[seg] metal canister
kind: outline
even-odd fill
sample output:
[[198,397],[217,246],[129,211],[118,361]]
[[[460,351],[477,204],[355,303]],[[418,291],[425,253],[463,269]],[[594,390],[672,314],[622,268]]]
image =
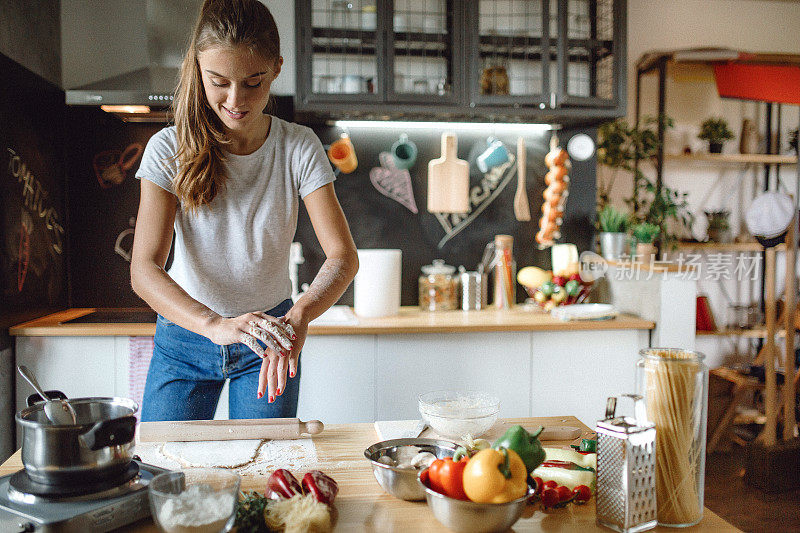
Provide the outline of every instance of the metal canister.
[[487,307],[487,303],[488,286],[482,265],[479,266],[477,271],[468,271],[462,266],[459,267],[459,277],[461,290],[460,299],[460,306],[462,310],[479,310]]
[[637,395],[622,395],[633,399],[635,417],[615,416],[617,397],[609,397],[604,420],[597,421],[597,471],[596,516],[598,523],[619,532],[634,533],[654,528],[657,524],[657,515],[655,481],[656,472],[655,451],[655,425],[647,420],[645,405],[642,397]]

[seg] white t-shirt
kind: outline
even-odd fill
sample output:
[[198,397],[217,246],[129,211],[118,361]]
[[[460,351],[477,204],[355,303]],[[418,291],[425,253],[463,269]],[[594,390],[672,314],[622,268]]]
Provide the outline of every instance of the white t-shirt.
[[[168,273],[189,295],[222,316],[231,317],[254,311],[270,310],[292,294],[288,269],[290,246],[296,230],[299,199],[327,184],[333,182],[335,178],[321,143],[311,129],[273,117],[269,134],[263,145],[250,155],[226,154],[224,165],[227,175],[226,185],[210,204],[202,206],[192,214],[179,206],[174,223],[175,235],[174,259]],[[135,177],[148,180],[174,194],[172,184],[175,174],[175,164],[170,162],[176,151],[176,129],[172,125],[157,132],[148,142]]]

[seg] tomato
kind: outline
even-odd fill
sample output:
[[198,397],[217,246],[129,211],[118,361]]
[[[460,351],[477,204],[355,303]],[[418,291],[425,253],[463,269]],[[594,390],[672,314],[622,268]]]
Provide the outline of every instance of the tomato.
[[578,485],[573,489],[572,494],[574,495],[576,503],[584,503],[590,500],[592,494],[591,490],[588,486],[584,485]]
[[572,499],[573,495],[569,488],[565,486],[559,486],[555,489],[559,499],[559,503],[567,502]]
[[559,503],[559,498],[558,494],[556,490],[551,488],[543,490],[541,497],[542,503],[545,508],[549,507],[553,507]]
[[556,489],[558,486],[557,482],[552,480],[551,480],[544,482],[542,486],[544,491],[545,488],[546,489]]
[[532,478],[535,484],[536,488],[535,490],[535,494],[541,494],[541,493],[543,489],[543,481],[541,477],[534,477]]
[[571,281],[575,280],[576,281],[582,281],[582,280],[579,273],[574,273],[569,276],[569,280]]
[[567,280],[567,278],[563,276],[555,276],[552,278],[552,282],[557,285],[562,287],[566,284]]

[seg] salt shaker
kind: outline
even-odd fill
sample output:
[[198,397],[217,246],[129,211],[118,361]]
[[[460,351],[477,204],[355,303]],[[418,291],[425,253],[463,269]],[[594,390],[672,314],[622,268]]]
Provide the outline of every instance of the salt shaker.
[[655,442],[656,432],[654,424],[647,420],[645,404],[642,397],[637,395],[622,395],[633,400],[635,417],[615,416],[617,397],[608,398],[604,420],[597,421],[597,472],[596,515],[597,523],[623,533],[632,533],[653,529],[657,524],[657,515],[655,483],[656,468],[655,455]]

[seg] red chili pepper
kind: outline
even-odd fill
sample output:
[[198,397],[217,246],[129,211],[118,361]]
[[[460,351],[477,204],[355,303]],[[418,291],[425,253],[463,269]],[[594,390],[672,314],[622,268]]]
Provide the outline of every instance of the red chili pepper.
[[275,500],[288,499],[295,495],[304,493],[299,482],[291,472],[285,469],[278,469],[272,473],[267,482],[267,487],[264,495]]
[[305,493],[310,494],[318,502],[330,505],[332,504],[338,492],[338,485],[334,479],[320,471],[316,470],[312,470],[304,475],[301,483]]

